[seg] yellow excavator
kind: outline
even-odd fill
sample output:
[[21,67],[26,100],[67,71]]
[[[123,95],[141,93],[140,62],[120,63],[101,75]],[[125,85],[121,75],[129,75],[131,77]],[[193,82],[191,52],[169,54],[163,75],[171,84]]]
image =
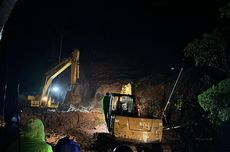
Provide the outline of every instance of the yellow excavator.
[[46,108],[57,109],[59,105],[59,103],[55,103],[53,99],[51,97],[50,92],[52,81],[60,74],[69,67],[71,66],[71,84],[70,93],[72,96],[71,92],[75,90],[76,88],[76,83],[77,79],[79,79],[80,72],[79,69],[79,63],[80,51],[77,49],[75,49],[73,53],[72,51],[72,55],[71,57],[64,60],[52,69],[46,73],[46,78],[42,92],[43,93],[39,96],[28,96],[28,99],[30,103],[30,107]]
[[142,117],[136,103],[134,94],[132,96],[132,87],[131,83],[122,86],[122,89],[120,93],[111,93],[110,97],[109,116],[109,124],[108,129],[113,138],[117,141],[126,142],[145,145],[148,144],[154,144],[153,150],[166,152],[170,151],[171,147],[167,145],[161,145],[162,141],[163,133],[166,128],[163,123],[163,119],[166,119],[165,112],[169,106],[170,100],[183,70],[183,67],[181,69],[165,106],[161,117],[157,118],[150,118]]
[[140,116],[140,112],[137,106],[134,95],[132,95],[132,87],[130,83],[126,85],[122,86],[122,88],[121,93],[117,94],[118,93],[111,93],[109,113],[110,119],[109,129],[116,140],[127,141],[140,143],[144,143],[161,142],[162,140],[163,126],[163,122],[161,118],[144,118]]

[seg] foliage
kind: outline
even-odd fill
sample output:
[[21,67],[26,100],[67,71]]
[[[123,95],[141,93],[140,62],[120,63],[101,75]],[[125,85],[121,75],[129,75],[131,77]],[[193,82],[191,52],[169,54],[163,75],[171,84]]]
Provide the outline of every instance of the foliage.
[[162,112],[162,108],[160,104],[161,102],[156,100],[152,100],[154,99],[150,100],[147,102],[151,104],[150,105],[146,107],[145,106],[145,111],[147,111],[147,115],[153,117],[160,117]]
[[214,124],[218,125],[222,125],[223,124],[230,121],[230,78],[223,80],[217,85],[213,85],[211,88],[208,89],[198,96],[198,101],[201,106],[205,111],[209,113],[208,116],[209,120]]
[[182,106],[183,102],[183,95],[179,95],[178,94],[177,99],[174,104],[174,105],[176,109],[176,110],[181,111]]
[[220,17],[223,18],[228,18],[230,15],[230,2],[228,3],[224,6],[220,8]]
[[200,39],[196,39],[192,42],[187,44],[187,45],[184,50],[184,53],[186,57],[193,57],[195,61],[195,65],[198,66],[206,66],[210,67],[215,68],[224,72],[228,74],[230,73],[229,68],[228,62],[227,61],[228,57],[227,50],[227,45],[225,41],[224,35],[222,30],[218,29],[215,29],[214,31],[208,34],[203,34],[202,38]]

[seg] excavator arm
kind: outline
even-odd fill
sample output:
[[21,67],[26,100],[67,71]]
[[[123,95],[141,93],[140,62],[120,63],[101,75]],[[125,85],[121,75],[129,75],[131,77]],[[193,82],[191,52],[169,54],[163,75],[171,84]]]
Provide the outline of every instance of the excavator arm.
[[[53,80],[60,74],[64,71],[70,66],[71,66],[71,89],[73,89],[75,88],[77,79],[79,79],[79,62],[80,52],[77,48],[72,54],[72,57],[69,58],[64,60],[52,69],[46,73],[46,78],[42,93],[40,97],[38,98],[31,96],[28,97],[29,100],[31,100],[31,106],[34,107],[47,107],[47,108],[51,107],[52,103],[52,101],[50,95],[50,87],[51,85]],[[56,105],[52,108],[56,108],[59,106],[57,105]],[[40,100],[35,100],[38,99]]]
[[[50,87],[54,78],[55,78],[66,69],[71,65],[71,60],[69,59],[65,60],[63,60],[65,61],[61,63],[63,64],[58,64],[60,65],[56,66],[60,68],[54,68],[53,72],[48,72],[47,76],[46,74],[46,79],[43,89],[41,99],[41,101],[44,100],[44,97],[48,97],[49,95]],[[61,65],[63,66],[60,66]]]

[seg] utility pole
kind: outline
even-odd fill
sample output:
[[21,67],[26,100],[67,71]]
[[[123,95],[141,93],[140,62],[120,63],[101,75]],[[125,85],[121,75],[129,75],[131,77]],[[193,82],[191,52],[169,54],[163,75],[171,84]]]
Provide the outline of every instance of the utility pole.
[[172,89],[169,97],[166,104],[162,113],[162,116],[165,117],[165,113],[170,103],[170,101],[176,87],[180,77],[183,70],[183,66],[180,71],[176,80]]

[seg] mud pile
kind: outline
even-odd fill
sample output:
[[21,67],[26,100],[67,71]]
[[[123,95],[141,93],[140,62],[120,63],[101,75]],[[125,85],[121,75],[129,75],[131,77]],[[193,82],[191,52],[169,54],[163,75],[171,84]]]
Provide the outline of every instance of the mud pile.
[[96,139],[94,135],[96,134],[94,133],[104,133],[108,132],[104,121],[104,116],[102,113],[98,112],[81,112],[77,111],[73,112],[50,112],[44,111],[43,113],[39,112],[40,113],[36,112],[28,111],[24,112],[23,111],[22,120],[22,124],[24,124],[26,120],[32,117],[37,117],[41,119],[44,123],[46,131],[47,142],[51,144],[55,147],[56,143],[57,145],[58,140],[68,135],[72,139],[78,143],[79,143],[83,152],[86,151],[90,151],[92,148],[94,144]]

